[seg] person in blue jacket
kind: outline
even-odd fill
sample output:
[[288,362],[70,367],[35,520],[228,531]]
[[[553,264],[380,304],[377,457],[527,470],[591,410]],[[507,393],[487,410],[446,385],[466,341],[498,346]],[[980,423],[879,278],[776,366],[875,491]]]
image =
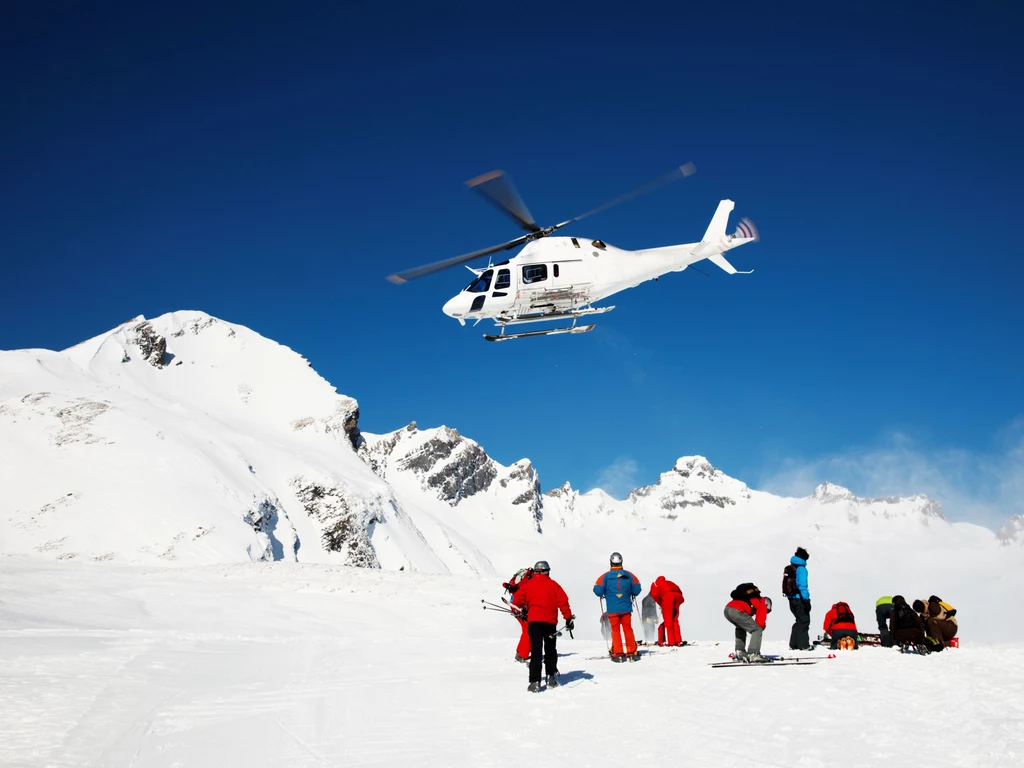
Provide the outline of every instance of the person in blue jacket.
[[[626,660],[635,661],[639,658],[637,651],[637,645],[631,625],[631,617],[634,597],[640,595],[641,587],[639,579],[632,573],[623,569],[623,560],[620,553],[616,552],[610,556],[610,570],[601,575],[597,580],[594,587],[594,593],[606,601],[606,610],[611,630],[612,647],[610,651],[613,660],[619,662]],[[625,638],[625,650],[624,652],[620,628]]]
[[791,631],[790,644],[790,650],[813,650],[809,637],[811,602],[808,586],[807,562],[810,554],[802,547],[798,547],[790,562],[796,568],[795,581],[797,592],[788,596],[790,608],[795,620]]

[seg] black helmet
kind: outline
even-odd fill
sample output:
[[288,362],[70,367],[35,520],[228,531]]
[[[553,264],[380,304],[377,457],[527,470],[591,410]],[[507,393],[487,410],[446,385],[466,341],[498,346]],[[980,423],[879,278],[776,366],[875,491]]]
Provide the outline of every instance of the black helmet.
[[537,561],[533,567],[533,571],[536,573],[546,574],[550,572],[550,566],[546,560]]
[[621,554],[617,552],[613,552],[610,557],[610,565],[616,565],[621,566],[623,563],[623,559]]

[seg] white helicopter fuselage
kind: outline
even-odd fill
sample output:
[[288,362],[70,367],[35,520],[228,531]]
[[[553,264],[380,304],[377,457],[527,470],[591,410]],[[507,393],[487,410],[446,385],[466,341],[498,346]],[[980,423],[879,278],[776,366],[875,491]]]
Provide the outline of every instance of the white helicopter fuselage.
[[735,205],[731,201],[722,200],[704,237],[700,242],[633,251],[623,250],[600,241],[576,237],[546,237],[529,242],[519,254],[505,262],[482,269],[470,269],[476,277],[471,284],[444,305],[443,312],[464,324],[468,320],[492,319],[500,325],[585,314],[592,303],[670,272],[679,272],[706,258],[733,275],[738,272],[721,255],[756,238],[725,234],[729,215]]

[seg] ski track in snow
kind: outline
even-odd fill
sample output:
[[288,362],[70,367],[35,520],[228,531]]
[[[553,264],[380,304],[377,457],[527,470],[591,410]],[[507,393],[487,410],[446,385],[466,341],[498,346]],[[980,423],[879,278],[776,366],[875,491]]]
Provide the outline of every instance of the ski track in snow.
[[[0,607],[0,766],[27,766],[400,766],[605,765],[610,757],[630,764],[715,766],[817,766],[892,761],[897,765],[1016,766],[1024,759],[1024,647],[972,645],[931,657],[904,656],[892,650],[868,648],[808,667],[713,669],[707,663],[727,659],[733,633],[723,618],[720,635],[679,650],[654,650],[638,664],[616,665],[605,659],[590,601],[578,600],[579,640],[559,639],[562,688],[537,695],[526,693],[527,668],[512,661],[518,627],[510,618],[478,610],[480,597],[495,598],[494,580],[296,564],[226,565],[179,569],[103,566],[8,557],[0,559],[3,592]],[[783,652],[790,616],[776,611],[770,619],[765,652]]]

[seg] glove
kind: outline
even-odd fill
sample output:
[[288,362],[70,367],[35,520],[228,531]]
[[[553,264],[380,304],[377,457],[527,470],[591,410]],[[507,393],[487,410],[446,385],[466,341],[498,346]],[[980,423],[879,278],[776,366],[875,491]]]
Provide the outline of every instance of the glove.
[[570,632],[574,630],[574,622],[575,616],[573,615],[566,619],[565,623],[566,629],[570,631]]

